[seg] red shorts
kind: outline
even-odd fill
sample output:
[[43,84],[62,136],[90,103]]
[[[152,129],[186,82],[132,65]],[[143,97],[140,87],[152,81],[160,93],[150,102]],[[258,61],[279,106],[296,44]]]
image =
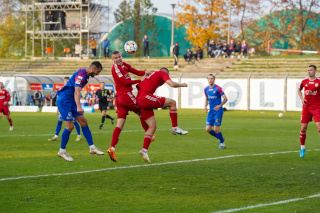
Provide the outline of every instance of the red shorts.
[[138,105],[140,108],[141,114],[144,120],[146,120],[154,115],[153,109],[156,108],[162,108],[165,102],[166,98],[162,97],[154,96],[156,95],[152,95],[148,94],[150,95],[141,95],[137,97],[137,101]]
[[310,109],[309,109],[305,107],[304,107],[302,111],[301,119],[301,123],[308,123],[313,120],[312,119],[313,117],[314,121],[315,122],[320,122],[320,108]]
[[0,106],[0,114],[3,113],[3,115],[9,115],[10,113],[8,106]]
[[137,106],[137,102],[135,96],[130,92],[122,94],[116,97],[115,101],[117,109],[116,114],[117,112],[118,118],[126,118],[126,115],[127,117],[129,111],[132,111],[136,113],[139,111],[139,107]]

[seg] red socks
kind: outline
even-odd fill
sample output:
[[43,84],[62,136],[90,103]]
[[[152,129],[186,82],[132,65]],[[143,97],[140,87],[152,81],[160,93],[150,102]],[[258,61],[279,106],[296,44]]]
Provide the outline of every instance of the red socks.
[[149,146],[151,143],[152,136],[145,134],[144,143],[143,144],[143,148],[148,150]]
[[141,116],[140,118],[141,124],[145,131],[146,132],[147,131],[149,127],[145,121]]
[[118,143],[119,139],[119,136],[122,130],[123,129],[121,129],[118,127],[117,126],[114,130],[114,131],[112,136],[111,147],[116,147],[114,146]]
[[12,119],[10,118],[8,119],[7,119],[10,125],[11,127],[12,125]]
[[306,131],[300,131],[300,139],[301,145],[305,145],[306,135]]
[[170,112],[169,112],[172,123],[172,127],[177,127],[178,126],[177,119],[178,115],[177,114],[177,110],[176,109],[174,110],[170,110]]

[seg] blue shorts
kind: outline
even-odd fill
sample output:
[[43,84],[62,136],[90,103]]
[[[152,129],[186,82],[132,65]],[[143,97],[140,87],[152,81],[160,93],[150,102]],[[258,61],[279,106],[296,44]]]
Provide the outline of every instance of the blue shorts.
[[[61,114],[59,112],[58,120],[63,120]],[[75,117],[73,117],[73,122],[77,121]]]
[[59,118],[65,121],[71,121],[73,120],[75,116],[79,116],[84,115],[77,112],[77,106],[74,100],[63,99],[63,97],[59,96],[58,95],[57,103],[58,109],[60,113]]
[[218,111],[212,110],[210,110],[207,116],[206,125],[209,126],[207,125],[214,126],[221,126],[223,113],[223,108],[221,107]]

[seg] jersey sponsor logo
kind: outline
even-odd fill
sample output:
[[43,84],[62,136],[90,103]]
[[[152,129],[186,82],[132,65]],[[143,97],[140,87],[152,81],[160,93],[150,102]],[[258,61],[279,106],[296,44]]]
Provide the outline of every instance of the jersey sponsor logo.
[[306,95],[317,95],[317,91],[307,90],[306,89],[306,93],[305,91]]
[[216,99],[218,97],[216,96],[209,96],[208,94],[208,99]]
[[314,84],[314,82],[309,82],[309,84]]
[[210,89],[209,90],[209,91],[213,91],[213,88],[212,88]]
[[128,72],[127,75],[126,73],[124,77],[127,79],[131,79],[131,78]]

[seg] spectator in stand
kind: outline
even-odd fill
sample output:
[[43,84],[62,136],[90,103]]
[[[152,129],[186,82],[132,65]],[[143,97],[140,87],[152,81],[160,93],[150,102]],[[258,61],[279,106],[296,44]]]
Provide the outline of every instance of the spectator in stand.
[[247,57],[247,47],[246,40],[244,40],[242,41],[241,54],[243,58],[246,57]]
[[211,41],[209,45],[208,55],[212,58],[216,55],[214,53],[216,49],[216,45],[214,41]]
[[178,60],[179,50],[179,46],[178,42],[176,42],[174,47],[173,48],[173,54],[175,59],[174,68],[178,68],[178,62],[179,58]]
[[222,46],[223,46],[221,41],[219,41],[217,45],[216,43],[216,51],[215,49],[214,54],[216,58],[220,56],[222,52]]
[[107,39],[109,38],[105,38],[101,45],[104,53],[104,59],[109,59],[110,44],[110,40]]
[[203,59],[203,52],[201,48],[200,47],[199,45],[194,55],[194,57],[196,60],[200,60]]
[[34,105],[37,99],[39,103],[39,105],[37,106],[41,107],[41,103],[43,96],[41,92],[40,90],[39,92],[38,88],[34,94]]
[[144,37],[142,41],[143,42],[144,52],[144,59],[146,56],[146,52],[149,59],[149,40],[147,35],[144,35]]
[[226,57],[234,57],[236,45],[234,42],[234,40],[231,40],[229,46],[228,44],[228,49]]
[[94,59],[96,59],[96,50],[97,44],[96,40],[92,37],[91,38],[88,42],[92,50],[93,56],[94,54]]
[[66,30],[66,13],[62,10],[61,9],[60,15],[61,29]]
[[224,54],[225,55],[227,56],[228,49],[228,45],[227,42],[224,42],[222,48],[222,58]]
[[[51,11],[49,11],[47,17],[46,16],[47,22],[54,22],[54,16]],[[54,24],[49,24],[49,30],[53,30],[54,28]]]
[[193,54],[193,53],[190,48],[188,48],[186,54],[183,56],[186,62],[190,62],[192,60]]
[[241,50],[241,43],[242,42],[238,41],[235,48],[235,54],[238,54],[238,58],[240,58]]

